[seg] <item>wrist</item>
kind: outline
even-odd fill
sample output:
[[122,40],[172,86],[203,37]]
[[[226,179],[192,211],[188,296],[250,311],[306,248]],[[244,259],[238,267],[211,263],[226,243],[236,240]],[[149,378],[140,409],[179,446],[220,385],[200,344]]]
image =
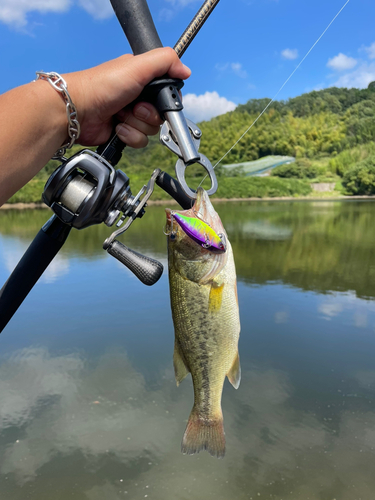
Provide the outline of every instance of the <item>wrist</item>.
[[37,80],[46,80],[54,90],[61,96],[64,101],[68,125],[68,133],[69,137],[65,143],[56,151],[55,155],[56,159],[64,156],[66,149],[70,149],[78,138],[80,134],[80,124],[78,120],[78,115],[76,107],[71,98],[66,81],[64,79],[61,75],[55,72],[37,72]]
[[52,87],[46,80],[39,79],[32,82],[31,89],[34,95],[33,98],[33,102],[36,108],[39,108],[39,114],[40,118],[39,123],[39,133],[44,133],[48,130],[51,136],[51,144],[50,149],[55,148],[55,150],[59,148],[69,140],[68,125],[66,110],[66,105],[62,96],[57,92]]

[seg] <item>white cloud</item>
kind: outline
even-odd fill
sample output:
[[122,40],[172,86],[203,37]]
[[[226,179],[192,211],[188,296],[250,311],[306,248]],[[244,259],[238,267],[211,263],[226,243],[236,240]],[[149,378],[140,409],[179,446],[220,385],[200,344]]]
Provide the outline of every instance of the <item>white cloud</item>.
[[33,11],[36,11],[42,13],[53,12],[55,13],[67,11],[71,5],[71,0],[1,0],[0,5],[0,22],[18,27],[19,28],[25,26],[27,23],[27,14]]
[[186,116],[193,120],[198,122],[200,121],[209,120],[214,117],[234,110],[237,105],[233,102],[228,100],[224,97],[220,97],[216,91],[210,92],[207,91],[206,93],[198,96],[195,94],[186,94],[183,99]]
[[354,313],[354,325],[358,328],[367,328],[368,324],[368,317],[366,313],[367,312],[360,311],[358,311]]
[[284,49],[281,53],[282,58],[289,60],[293,60],[298,58],[298,50],[296,49],[290,49],[286,48],[288,49]]
[[173,19],[174,15],[174,11],[170,9],[164,8],[159,12],[159,14],[158,19],[161,21],[169,22]]
[[79,0],[79,5],[91,15],[96,19],[104,19],[109,17],[113,14],[113,10],[111,4],[108,0]]
[[[0,0],[0,22],[19,28],[25,27],[28,22],[28,15],[32,12],[38,12],[42,14],[49,13],[59,13],[68,11],[73,4],[73,0]],[[113,14],[113,10],[109,1],[105,0],[78,0],[78,4],[93,17],[97,19],[103,19],[109,17]]]
[[[29,245],[24,242],[12,239],[4,240],[2,251],[5,266],[10,273],[12,272],[24,254]],[[62,276],[68,274],[70,270],[70,260],[63,254],[57,254],[45,271],[40,279],[40,282],[49,284],[54,282]]]
[[335,86],[340,87],[353,88],[351,87],[360,88],[366,88],[370,82],[375,81],[375,63],[371,63],[363,62],[355,71],[347,73],[341,76],[334,84]]
[[243,69],[241,63],[231,63],[231,68],[234,73],[241,78],[246,78],[247,74],[246,70]]
[[327,68],[328,67],[336,71],[343,71],[348,70],[354,68],[357,64],[358,61],[356,59],[349,57],[342,53],[339,53],[338,55],[328,60],[327,64]]
[[201,0],[165,0],[166,4],[167,3],[174,8],[173,9],[164,7],[159,11],[158,18],[160,21],[169,22],[173,19],[178,11],[191,4],[194,4],[199,2]]
[[241,63],[237,62],[234,62],[230,63],[226,63],[222,64],[218,63],[214,67],[219,71],[223,73],[228,71],[232,72],[237,76],[241,78],[246,78],[247,76],[247,72],[243,68]]
[[174,6],[184,7],[190,4],[195,3],[197,3],[201,0],[166,0],[166,1]]
[[117,349],[92,359],[74,354],[52,355],[45,347],[21,350],[0,361],[0,431],[7,440],[1,451],[0,473],[9,494],[1,497],[11,498],[13,491],[27,488],[42,489],[48,479],[48,471],[69,463],[76,464],[78,455],[81,473],[76,473],[72,486],[64,484],[71,476],[69,467],[53,479],[56,488],[88,500],[140,498],[176,499],[176,492],[185,491],[184,498],[232,498],[246,500],[252,492],[254,498],[270,498],[270,491],[294,492],[288,498],[303,499],[333,498],[334,484],[340,484],[341,500],[352,499],[355,488],[356,498],[372,499],[375,488],[372,457],[375,444],[375,415],[366,400],[371,400],[375,371],[360,371],[338,386],[342,392],[336,404],[311,407],[309,399],[303,406],[298,390],[286,372],[254,365],[244,370],[240,390],[224,389],[223,405],[228,454],[224,460],[216,461],[203,452],[198,457],[186,457],[179,452],[179,445],[191,407],[193,390],[190,376],[176,389],[171,368],[156,374],[151,385],[130,362],[125,352]]
[[[369,84],[371,82],[375,81],[375,61],[371,61],[375,59],[375,42],[368,47],[360,47],[358,52],[365,53],[370,61],[366,61],[363,59],[357,59],[349,57],[342,53],[328,60],[327,66],[333,70],[342,72],[341,76],[335,78],[339,78],[331,84],[338,87],[355,88],[366,88]],[[332,78],[333,74],[329,76]]]
[[369,59],[375,59],[375,42],[368,47],[365,47],[364,49],[368,54]]
[[344,308],[342,304],[334,302],[329,302],[321,304],[318,307],[318,311],[324,315],[326,320],[327,319],[331,319],[333,317],[337,316],[342,312],[343,312]]
[[288,321],[288,313],[285,311],[279,311],[275,313],[274,320],[276,324],[280,324],[285,323]]

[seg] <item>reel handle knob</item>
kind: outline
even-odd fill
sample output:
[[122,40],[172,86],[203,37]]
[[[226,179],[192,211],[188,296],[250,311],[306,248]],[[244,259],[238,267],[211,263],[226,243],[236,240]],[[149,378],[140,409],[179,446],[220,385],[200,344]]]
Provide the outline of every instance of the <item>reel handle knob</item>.
[[127,267],[140,281],[146,285],[150,286],[156,283],[160,278],[163,272],[163,266],[159,261],[143,255],[127,247],[115,239],[106,249],[108,253],[114,257]]

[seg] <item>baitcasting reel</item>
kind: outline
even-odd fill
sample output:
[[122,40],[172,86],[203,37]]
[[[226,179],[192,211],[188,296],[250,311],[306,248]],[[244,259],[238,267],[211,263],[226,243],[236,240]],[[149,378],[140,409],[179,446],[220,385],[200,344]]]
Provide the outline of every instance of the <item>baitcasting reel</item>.
[[130,249],[115,239],[120,234],[126,231],[135,219],[144,215],[144,208],[153,191],[156,178],[161,172],[158,168],[154,171],[147,186],[144,186],[134,198],[129,186],[129,179],[123,171],[117,170],[104,158],[91,150],[85,149],[63,162],[47,181],[43,194],[43,200],[54,212],[63,223],[77,229],[81,229],[104,222],[110,228],[118,218],[117,227],[121,227],[127,217],[127,223],[120,229],[116,231],[105,241],[103,246],[109,254],[113,256],[125,265],[146,285],[153,285],[160,277],[163,270],[162,264],[155,260],[140,254]]

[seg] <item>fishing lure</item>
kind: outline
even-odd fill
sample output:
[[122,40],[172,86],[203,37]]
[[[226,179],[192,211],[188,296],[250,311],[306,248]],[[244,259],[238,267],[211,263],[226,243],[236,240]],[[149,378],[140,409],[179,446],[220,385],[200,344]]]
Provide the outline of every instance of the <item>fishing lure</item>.
[[184,232],[193,240],[204,248],[213,252],[224,253],[226,250],[225,236],[222,234],[218,234],[205,222],[197,217],[190,217],[176,213],[171,213],[172,221],[172,229],[173,227],[173,218],[177,222]]

